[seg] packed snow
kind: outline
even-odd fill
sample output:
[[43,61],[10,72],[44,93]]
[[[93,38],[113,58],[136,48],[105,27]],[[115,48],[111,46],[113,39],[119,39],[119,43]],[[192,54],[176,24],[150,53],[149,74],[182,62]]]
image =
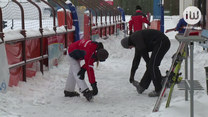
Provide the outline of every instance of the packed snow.
[[[148,97],[148,93],[155,89],[154,88],[153,84],[142,94],[138,94],[135,87],[129,83],[130,70],[134,54],[134,49],[125,49],[121,47],[120,42],[124,35],[121,30],[118,35],[109,36],[109,38],[105,40],[101,39],[96,40],[103,42],[104,46],[109,52],[109,57],[105,62],[101,62],[98,67],[94,67],[99,92],[97,96],[95,96],[92,102],[88,102],[83,96],[77,97],[70,98],[68,97],[64,97],[64,89],[69,67],[68,62],[68,56],[63,56],[58,66],[44,72],[43,76],[41,72],[37,72],[36,76],[32,78],[27,78],[27,82],[19,82],[18,86],[9,87],[6,94],[0,94],[0,117],[190,117],[190,99],[185,102],[185,92],[182,90],[178,90],[177,86],[175,87],[169,109],[165,107],[167,97],[165,97],[161,106],[159,112],[151,112],[157,99]],[[194,117],[206,117],[208,114],[207,107],[208,109],[208,97],[206,91],[206,79],[204,67],[208,65],[208,52],[204,50],[198,43],[195,43],[194,48],[194,80],[198,80],[205,90],[194,90]],[[175,38],[176,32],[172,32],[165,34],[171,39],[171,45],[170,49],[162,61],[160,68],[163,75],[165,75],[166,70],[170,68],[172,59],[171,58],[176,51],[179,43]],[[165,29],[174,28],[180,18],[177,16],[173,16],[169,17],[165,17]],[[139,81],[143,75],[145,68],[145,63],[143,58],[136,73],[135,79]],[[85,79],[91,89],[91,87],[86,74]],[[184,75],[184,63],[181,70],[183,77]],[[79,91],[77,87],[75,91]]]

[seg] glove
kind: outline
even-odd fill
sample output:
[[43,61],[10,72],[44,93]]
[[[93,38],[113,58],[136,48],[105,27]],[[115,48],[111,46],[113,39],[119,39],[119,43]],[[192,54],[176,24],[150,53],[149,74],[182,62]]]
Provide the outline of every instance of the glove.
[[97,95],[98,93],[97,82],[91,84],[92,88],[92,92],[93,96]]
[[131,29],[129,35],[132,35],[132,31]]
[[85,76],[85,71],[87,70],[81,67],[81,69],[77,74],[79,77],[80,75],[79,79],[84,80]]

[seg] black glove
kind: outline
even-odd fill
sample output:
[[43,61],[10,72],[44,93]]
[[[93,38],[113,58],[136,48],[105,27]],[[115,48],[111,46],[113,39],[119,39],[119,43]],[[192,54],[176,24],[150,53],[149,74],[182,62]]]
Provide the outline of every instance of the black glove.
[[79,79],[84,80],[85,76],[85,71],[87,70],[81,67],[81,70],[76,74],[80,76]]
[[97,95],[98,93],[97,82],[91,84],[92,88],[92,92],[93,96]]
[[129,35],[132,35],[132,31],[131,29]]

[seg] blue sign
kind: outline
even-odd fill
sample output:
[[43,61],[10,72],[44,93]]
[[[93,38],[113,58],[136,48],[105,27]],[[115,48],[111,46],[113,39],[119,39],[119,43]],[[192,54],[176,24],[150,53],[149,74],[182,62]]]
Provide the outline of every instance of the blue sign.
[[161,19],[161,0],[154,0],[153,5],[153,19]]

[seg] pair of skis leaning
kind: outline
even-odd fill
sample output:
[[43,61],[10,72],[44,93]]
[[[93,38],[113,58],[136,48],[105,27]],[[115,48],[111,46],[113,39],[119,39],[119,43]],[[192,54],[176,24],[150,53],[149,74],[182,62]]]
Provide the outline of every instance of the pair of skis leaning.
[[[182,79],[181,76],[180,78],[181,73],[179,73],[181,66],[182,63],[184,58],[185,58],[187,53],[186,52],[187,43],[183,42],[180,42],[179,46],[176,53],[174,54],[171,67],[170,68],[168,72],[167,70],[167,73],[163,83],[163,85],[160,95],[157,100],[153,109],[153,112],[155,112],[159,111],[160,106],[165,95],[166,90],[170,85],[170,89],[166,105],[166,107],[170,107],[169,106],[171,99],[171,98],[175,84],[179,83]],[[184,34],[184,36],[188,36],[191,29],[191,27],[190,29],[188,25]]]

